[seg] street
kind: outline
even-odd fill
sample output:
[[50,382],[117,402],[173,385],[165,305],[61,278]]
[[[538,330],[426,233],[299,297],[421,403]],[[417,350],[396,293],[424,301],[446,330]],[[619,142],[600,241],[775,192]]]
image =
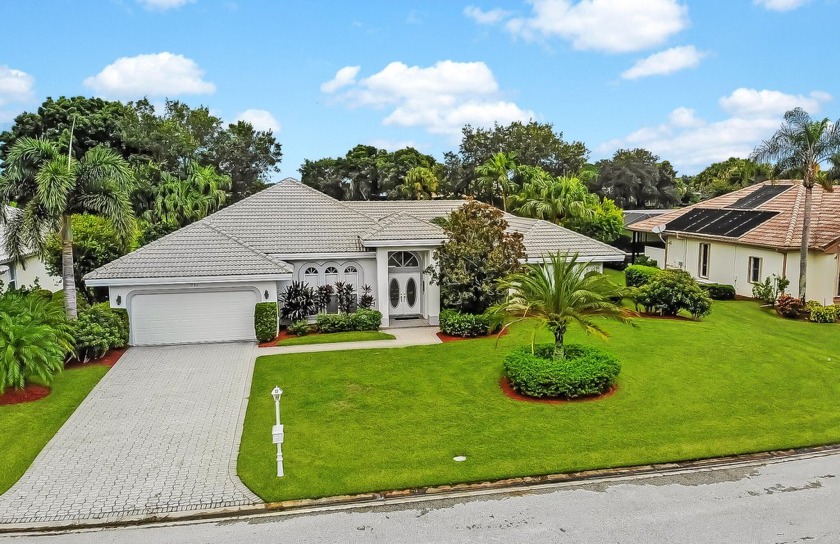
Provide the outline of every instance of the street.
[[268,514],[258,517],[153,526],[98,530],[52,535],[6,536],[0,542],[11,544],[109,543],[114,542],[144,544],[159,542],[198,543],[222,542],[321,543],[425,542],[632,543],[837,543],[840,537],[840,453],[759,465],[724,468],[678,474],[573,484],[551,489],[522,490],[499,494],[381,506],[311,514]]

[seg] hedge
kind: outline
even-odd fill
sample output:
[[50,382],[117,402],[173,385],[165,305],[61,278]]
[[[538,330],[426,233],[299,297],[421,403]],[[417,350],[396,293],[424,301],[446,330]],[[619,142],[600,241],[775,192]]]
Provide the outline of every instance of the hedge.
[[627,266],[624,272],[626,280],[626,285],[629,287],[640,287],[644,285],[661,272],[659,268],[635,264]]
[[713,300],[734,300],[736,294],[735,287],[727,284],[709,283],[700,284],[700,287],[706,291]]
[[73,322],[73,334],[75,341],[75,355],[78,360],[85,361],[103,356],[110,349],[125,347],[128,343],[129,333],[128,313],[123,309],[111,309],[108,303],[98,303],[79,312],[77,320]]
[[571,399],[586,396],[603,394],[609,391],[615,383],[620,372],[620,365],[614,356],[591,347],[569,344],[565,346],[565,359],[553,359],[554,344],[541,344],[535,346],[533,354],[530,347],[517,348],[505,357],[503,363],[505,372],[512,388],[523,395],[538,398],[546,397]]
[[277,328],[278,312],[276,302],[260,302],[255,305],[255,331],[256,337],[259,342],[268,342],[275,338],[277,334]]
[[341,314],[319,314],[316,319],[315,328],[320,332],[325,333],[329,333],[353,331],[373,331],[378,330],[381,324],[382,316],[381,312],[376,310],[364,309],[359,309],[353,313]]
[[474,314],[462,313],[452,309],[442,310],[439,319],[439,328],[445,335],[467,338],[487,335],[498,331],[501,325],[501,318],[480,314]]

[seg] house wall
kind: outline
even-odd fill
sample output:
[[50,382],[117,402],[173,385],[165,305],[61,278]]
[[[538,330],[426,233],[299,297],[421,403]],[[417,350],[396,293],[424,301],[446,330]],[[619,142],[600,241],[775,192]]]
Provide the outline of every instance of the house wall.
[[[284,260],[294,266],[293,277],[295,281],[307,281],[304,277],[305,270],[310,267],[316,267],[319,272],[318,284],[311,287],[316,287],[325,283],[324,270],[330,266],[335,266],[339,272],[339,281],[345,281],[344,272],[345,268],[350,265],[356,265],[358,272],[358,280],[353,282],[357,294],[361,295],[361,287],[365,285],[371,285],[374,298],[378,299],[378,292],[376,278],[376,260],[375,253],[371,252],[370,257],[360,258],[334,259],[292,260]],[[291,282],[289,281],[280,282],[280,293]]]
[[25,268],[19,264],[15,265],[8,263],[2,266],[8,269],[0,275],[0,280],[2,280],[4,286],[8,287],[11,277],[11,267],[14,266],[16,273],[16,287],[32,287],[37,280],[42,289],[46,289],[54,292],[62,289],[62,282],[60,277],[50,275],[46,269],[46,267],[42,260],[36,256],[32,256],[25,259]]

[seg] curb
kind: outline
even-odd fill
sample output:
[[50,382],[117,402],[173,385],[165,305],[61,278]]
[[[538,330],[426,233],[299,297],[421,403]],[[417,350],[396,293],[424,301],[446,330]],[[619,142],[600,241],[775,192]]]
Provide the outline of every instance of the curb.
[[761,452],[687,461],[592,470],[536,476],[530,476],[488,481],[328,497],[316,499],[306,499],[209,509],[123,517],[0,525],[0,534],[58,532],[88,529],[98,529],[180,523],[218,519],[275,515],[291,515],[356,509],[448,499],[500,494],[519,490],[534,491],[555,489],[580,484],[627,480],[656,476],[663,476],[694,472],[706,472],[714,470],[821,457],[840,453],[840,444]]

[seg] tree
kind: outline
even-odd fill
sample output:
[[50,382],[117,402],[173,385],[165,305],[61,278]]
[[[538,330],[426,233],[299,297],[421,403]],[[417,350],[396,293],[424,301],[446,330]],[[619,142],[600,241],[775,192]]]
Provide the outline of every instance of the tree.
[[[6,223],[7,231],[6,250],[19,263],[29,247],[44,255],[47,240],[52,233],[59,233],[62,247],[62,277],[67,318],[76,319],[76,291],[74,277],[73,240],[71,218],[74,214],[91,213],[109,218],[121,237],[128,238],[134,230],[134,217],[129,196],[134,183],[132,172],[127,162],[113,150],[103,146],[92,147],[80,160],[73,157],[70,149],[65,157],[54,142],[25,137],[18,140],[9,152],[0,181],[0,221]],[[14,201],[22,207],[21,213],[7,214],[4,205]]]
[[515,153],[498,152],[475,169],[477,176],[477,184],[480,189],[479,195],[481,200],[490,203],[500,200],[505,211],[507,211],[507,197],[509,193],[516,190],[516,186],[513,181],[517,166]]
[[615,302],[627,296],[627,289],[613,283],[602,273],[587,270],[585,263],[579,261],[577,255],[557,253],[549,255],[542,264],[526,264],[524,271],[512,274],[500,286],[511,293],[509,297],[492,310],[517,317],[535,319],[552,333],[555,340],[554,359],[565,358],[564,345],[565,335],[570,324],[577,323],[588,333],[594,333],[602,337],[608,336],[601,323],[602,318],[627,322],[632,313]]
[[441,288],[441,299],[444,307],[472,314],[481,314],[504,296],[505,292],[497,283],[509,274],[520,268],[519,260],[526,257],[521,233],[506,233],[508,225],[501,210],[474,200],[470,200],[441,222],[448,239],[435,252],[436,267],[429,267],[426,271]]
[[611,159],[597,162],[598,176],[590,186],[590,190],[604,197],[613,199],[616,205],[624,209],[643,208],[668,208],[680,202],[680,195],[675,181],[676,173],[668,161],[659,162],[659,157],[644,149],[621,150],[615,152]]
[[831,190],[830,181],[825,177],[820,176],[820,165],[840,151],[840,120],[833,123],[827,118],[815,121],[801,107],[786,112],[783,123],[778,131],[769,139],[762,142],[753,152],[751,158],[760,162],[773,162],[779,170],[800,170],[803,175],[803,185],[805,192],[800,258],[799,296],[802,301],[806,301],[806,280],[813,196],[813,187],[818,182],[824,184],[827,190]]
[[408,171],[404,181],[398,188],[398,193],[403,198],[413,200],[425,200],[433,198],[438,189],[439,181],[434,171],[426,167],[415,167]]
[[770,179],[773,174],[773,166],[758,163],[752,160],[732,157],[722,162],[714,163],[695,176],[692,181],[693,188],[701,193],[702,198],[709,198],[722,195],[744,187]]
[[152,189],[151,207],[143,214],[143,219],[153,224],[161,223],[178,227],[182,227],[201,219],[223,207],[228,199],[231,181],[228,176],[219,174],[213,166],[202,166],[192,160],[184,169],[181,176],[177,177],[167,172],[160,172],[160,181]]

